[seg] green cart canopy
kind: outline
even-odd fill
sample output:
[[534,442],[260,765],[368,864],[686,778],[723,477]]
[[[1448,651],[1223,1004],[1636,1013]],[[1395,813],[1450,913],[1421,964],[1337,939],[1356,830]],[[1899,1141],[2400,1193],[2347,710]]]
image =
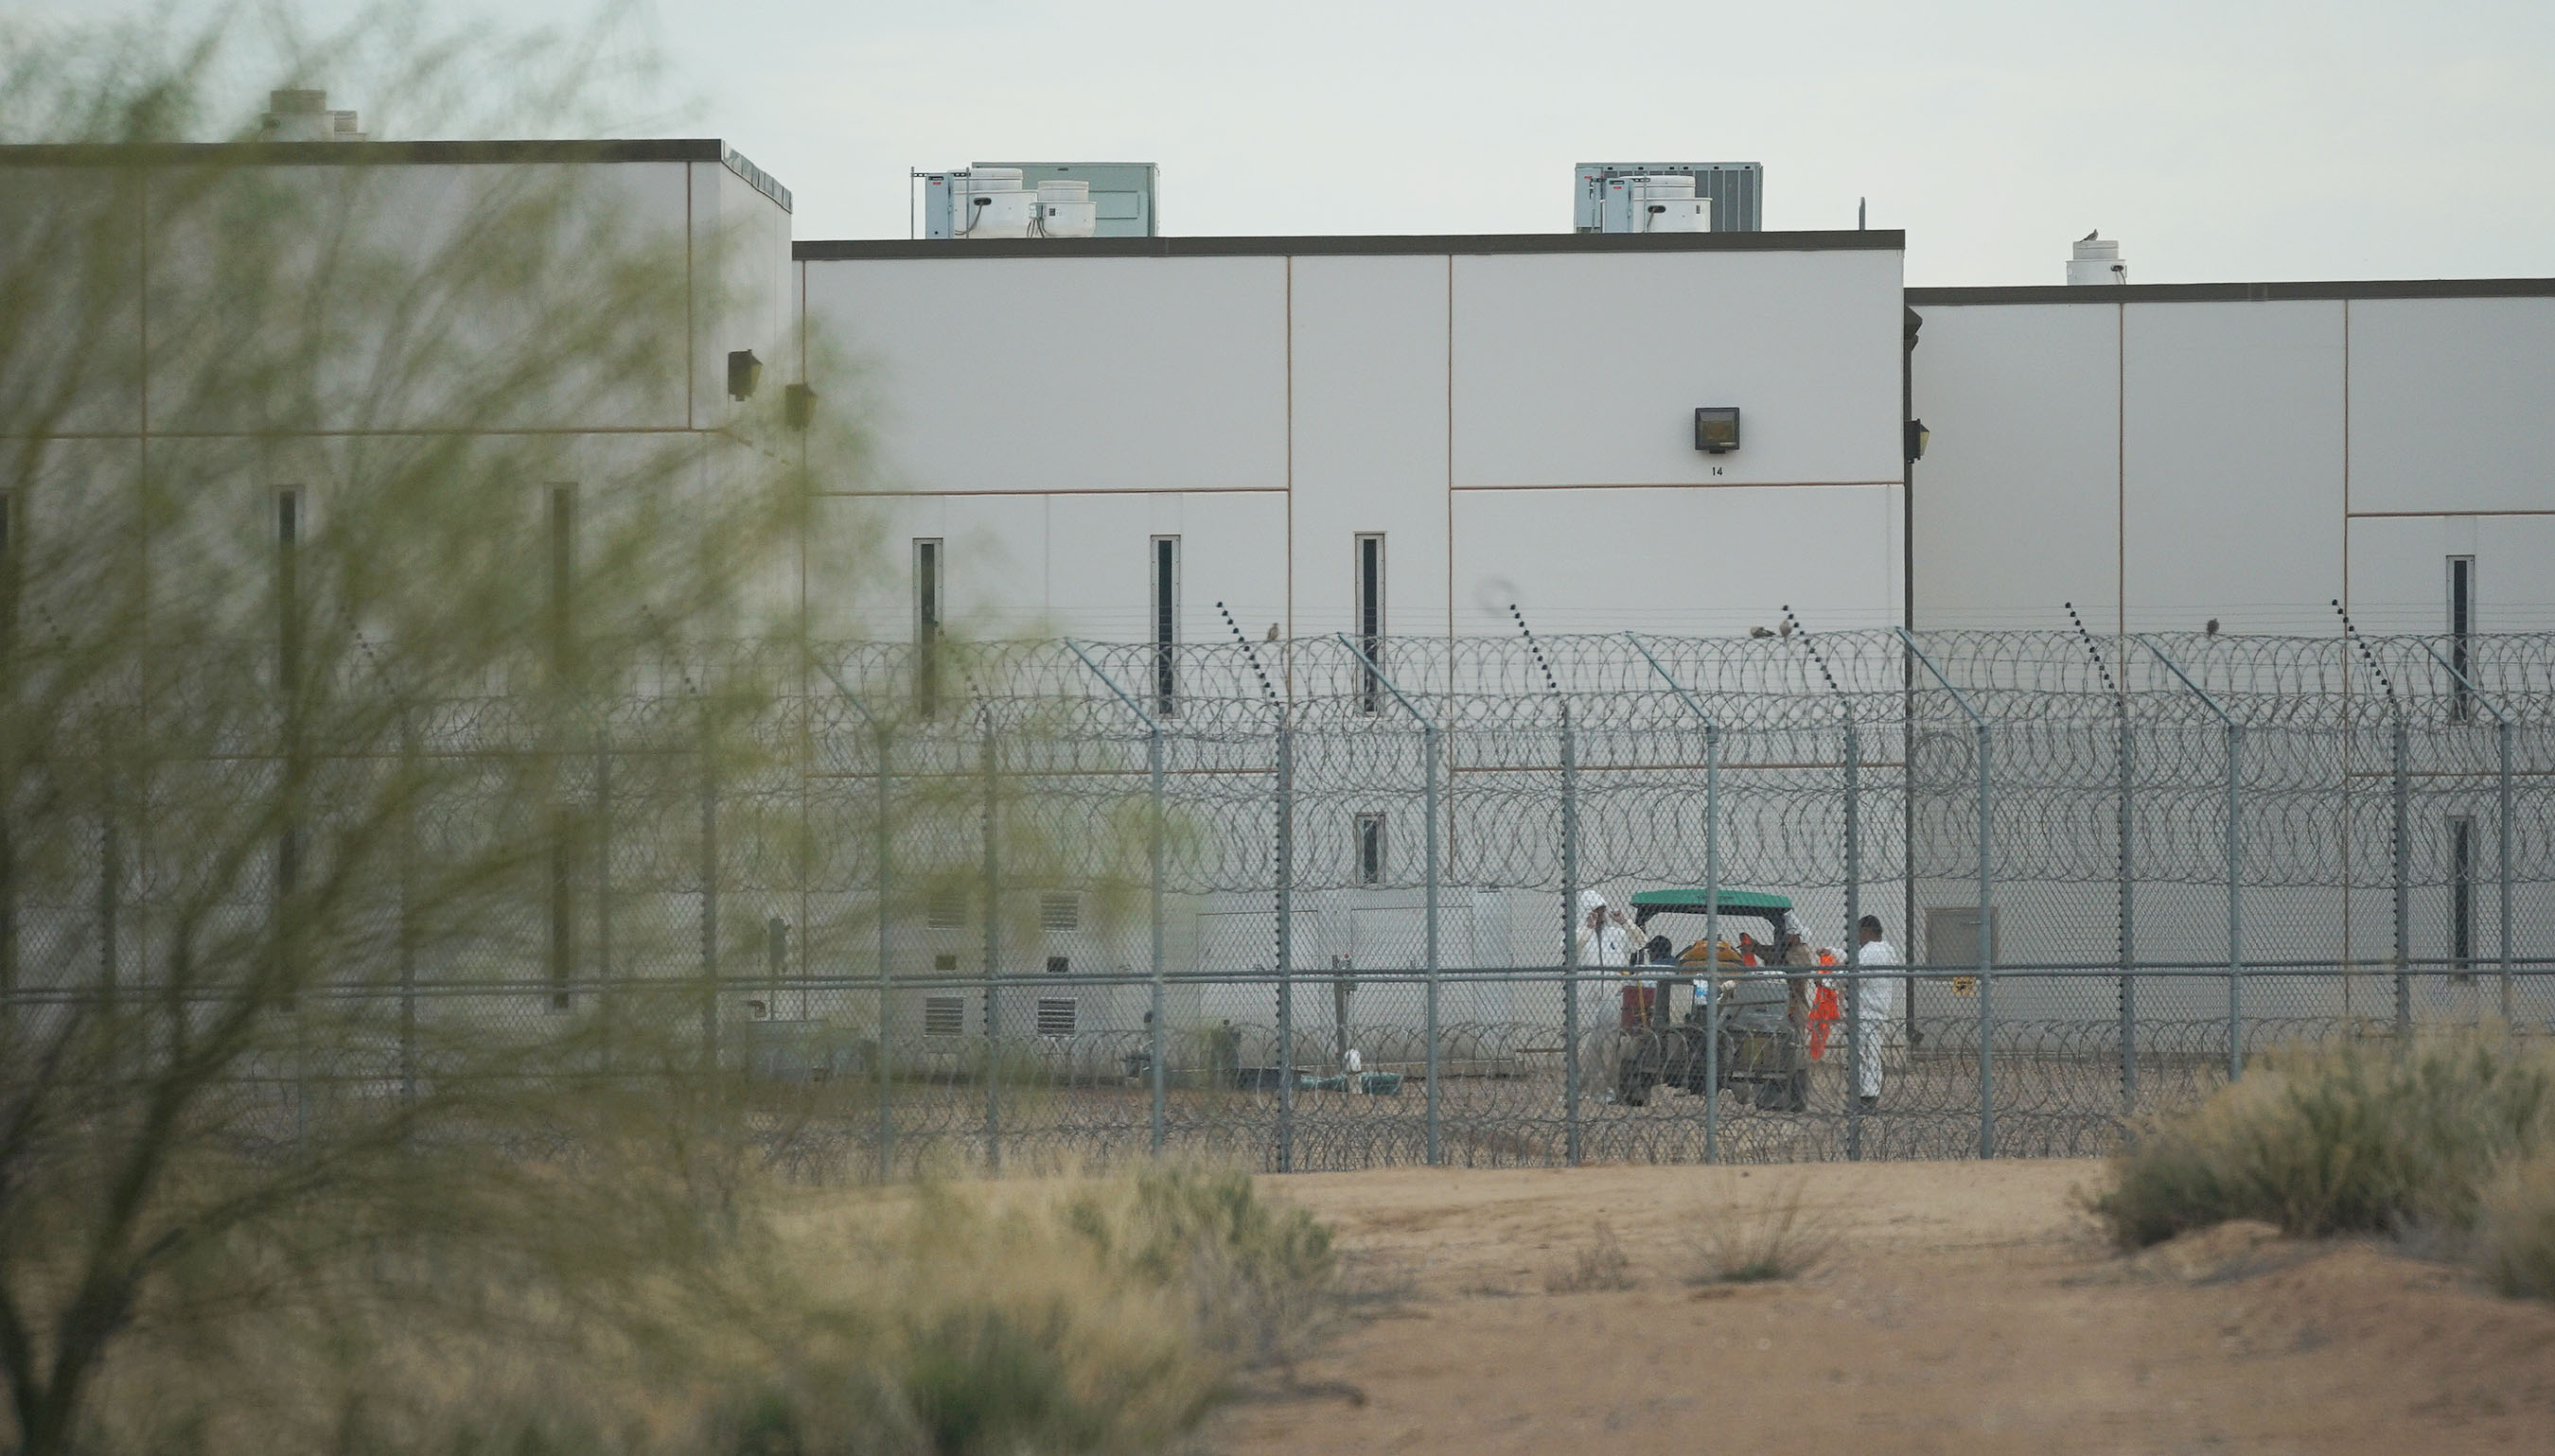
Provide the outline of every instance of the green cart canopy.
[[[1709,914],[1709,896],[1704,888],[1678,888],[1637,892],[1632,898],[1636,925],[1645,925],[1650,917],[1663,913]],[[1717,894],[1721,913],[1764,918],[1778,925],[1793,906],[1786,896],[1725,889]]]

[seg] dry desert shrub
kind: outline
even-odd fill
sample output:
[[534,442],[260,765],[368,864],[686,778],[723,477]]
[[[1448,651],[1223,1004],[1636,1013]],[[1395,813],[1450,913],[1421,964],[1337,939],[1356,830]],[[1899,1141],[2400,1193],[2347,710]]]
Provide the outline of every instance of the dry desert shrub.
[[2503,1293],[2555,1299],[2555,1146],[2542,1145],[2533,1154],[2512,1164],[2485,1191],[2472,1250],[2487,1278]]
[[[138,1349],[110,1378],[84,1449],[426,1456],[488,1450],[574,1456],[1002,1456],[1026,1451],[1128,1456],[1173,1448],[1252,1365],[1289,1358],[1322,1329],[1335,1302],[1338,1268],[1327,1231],[1303,1213],[1267,1204],[1244,1175],[1157,1168],[1123,1177],[1021,1179],[816,1195],[750,1183],[730,1233],[666,1239],[656,1268],[621,1259],[637,1275],[609,1306],[556,1292],[475,1285],[467,1318],[423,1321],[410,1303],[313,1314],[284,1307],[241,1312],[259,1358],[199,1365],[183,1347]],[[662,1217],[634,1205],[634,1224]]]
[[1608,1221],[1600,1219],[1593,1227],[1590,1241],[1577,1252],[1569,1264],[1547,1273],[1544,1286],[1549,1294],[1601,1291],[1618,1291],[1633,1288],[1637,1282],[1631,1260]]
[[1303,1212],[1270,1205],[1241,1174],[1153,1167],[1125,1177],[936,1185],[867,1200],[827,1217],[790,1243],[817,1314],[814,1326],[843,1333],[799,1345],[783,1378],[755,1405],[767,1426],[787,1411],[791,1428],[861,1435],[841,1448],[957,1455],[1019,1451],[1134,1452],[1160,1449],[1191,1427],[1242,1370],[1290,1359],[1322,1330],[1336,1301],[1338,1266],[1328,1232]]
[[1795,1177],[1754,1200],[1732,1199],[1705,1210],[1694,1243],[1695,1263],[1686,1279],[1691,1284],[1760,1282],[1796,1277],[1814,1269],[1833,1252],[1837,1237],[1825,1218],[1807,1204],[1805,1178]]
[[2135,1249],[2229,1219],[2261,1219],[2296,1237],[2473,1228],[2484,1191],[2505,1167],[2545,1143],[2555,1120],[2555,1058],[2497,1035],[2421,1036],[2402,1046],[2371,1047],[2355,1044],[2286,1053],[2195,1108],[2146,1123],[2114,1160],[2113,1186],[2091,1205],[2120,1245]]

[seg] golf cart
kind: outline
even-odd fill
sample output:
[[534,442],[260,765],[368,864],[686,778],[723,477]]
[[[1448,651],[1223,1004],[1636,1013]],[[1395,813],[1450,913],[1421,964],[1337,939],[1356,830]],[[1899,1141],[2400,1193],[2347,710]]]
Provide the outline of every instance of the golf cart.
[[[1668,920],[1657,933],[1668,940],[1673,963],[1634,966],[1626,1000],[1626,1045],[1618,1068],[1617,1093],[1624,1103],[1641,1107],[1659,1086],[1703,1095],[1716,1068],[1721,1087],[1750,1086],[1757,1108],[1798,1112],[1808,1108],[1809,1059],[1805,1033],[1808,983],[1776,964],[1747,965],[1704,943],[1711,907],[1705,890],[1689,888],[1638,892],[1632,897],[1635,924],[1646,930],[1654,919]],[[1737,940],[1734,919],[1765,947],[1764,959],[1772,961],[1791,904],[1782,896],[1723,889],[1717,896],[1724,942]],[[1675,1016],[1673,990],[1691,987],[1691,999],[1682,1016]],[[1717,1020],[1718,1061],[1708,1050]]]

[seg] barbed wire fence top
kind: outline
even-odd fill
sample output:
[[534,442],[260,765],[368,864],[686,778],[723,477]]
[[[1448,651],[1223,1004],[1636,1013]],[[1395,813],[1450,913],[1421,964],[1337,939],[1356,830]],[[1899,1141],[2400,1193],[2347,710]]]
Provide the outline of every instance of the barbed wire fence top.
[[[933,1159],[1090,1158],[1177,1150],[1285,1168],[1411,1160],[1861,1156],[2097,1151],[2138,1110],[2199,1093],[2272,1043],[2480,1020],[2543,1032],[2555,1015],[2555,636],[2264,638],[2204,634],[1809,632],[1786,615],[1783,632],[1749,638],[1590,635],[1144,643],[703,644],[637,658],[562,699],[494,675],[483,692],[397,704],[398,737],[296,747],[348,773],[405,756],[439,766],[417,807],[413,870],[546,811],[550,849],[423,948],[376,925],[338,948],[344,997],[397,1008],[399,1025],[497,1026],[532,1036],[607,1015],[676,1026],[736,1076],[802,1096],[771,1135],[793,1160],[891,1175]],[[147,791],[75,823],[50,823],[23,788],[11,813],[44,867],[11,877],[8,998],[16,1036],[109,983],[131,994],[167,955],[184,822],[153,816]],[[1778,1034],[1802,1079],[1769,1100],[1658,1049],[1715,1017],[1712,937],[1799,982]],[[350,1098],[416,1082],[416,1056],[383,1040],[317,1079]],[[1675,890],[1773,896],[1791,910],[1693,915],[1634,896]],[[1855,970],[1853,918],[1878,915],[1905,968]],[[247,723],[224,740],[225,774],[253,774],[281,751]],[[330,691],[396,695],[397,684],[346,662]],[[1772,968],[1791,927],[1834,968]],[[1586,929],[1588,894],[1643,922]],[[310,843],[327,841],[326,795],[308,804]],[[309,1067],[270,1079],[312,1097]]]

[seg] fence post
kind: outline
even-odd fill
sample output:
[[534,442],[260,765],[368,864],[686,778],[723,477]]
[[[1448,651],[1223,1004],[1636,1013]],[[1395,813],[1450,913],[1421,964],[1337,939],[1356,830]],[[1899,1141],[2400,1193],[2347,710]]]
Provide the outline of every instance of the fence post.
[[[119,997],[121,894],[123,874],[118,778],[113,766],[103,770],[102,811],[99,826],[99,872],[97,894],[99,964],[98,1002],[107,1064],[111,1070],[120,1060]],[[297,1063],[297,1099],[302,1095],[300,1085],[302,1074]]]
[[704,1071],[716,1073],[721,1052],[718,1008],[718,871],[719,857],[717,812],[718,783],[709,704],[705,696],[701,701],[700,741],[701,792],[699,807],[700,872],[702,883],[700,920],[700,951],[701,973],[700,1013]]
[[1699,983],[1706,998],[1706,1037],[1705,1159],[1708,1164],[1718,1161],[1718,1116],[1720,1076],[1718,1039],[1720,1008],[1717,992],[1719,964],[1719,809],[1720,738],[1718,726],[1706,720],[1706,942],[1705,972]]
[[2182,667],[2147,636],[2137,636],[2136,640],[2218,718],[2224,733],[2227,765],[2225,846],[2228,916],[2228,959],[2227,1063],[2230,1080],[2241,1079],[2244,1063],[2243,1038],[2244,987],[2241,882],[2241,799],[2243,728],[2237,717],[2186,673]]
[[2133,896],[2134,847],[2132,797],[2133,774],[2133,731],[2125,682],[2122,689],[2118,731],[2119,816],[2118,832],[2120,873],[2118,895],[2120,970],[2119,1000],[2123,1111],[2134,1112],[2137,1096]]
[[985,897],[984,972],[986,985],[984,1001],[985,1088],[984,1135],[989,1171],[999,1172],[1001,1164],[999,1136],[1001,1111],[1000,1019],[1000,844],[998,787],[999,753],[996,726],[990,704],[982,707],[984,730],[982,749],[983,806],[982,838]]
[[878,1102],[877,1125],[877,1164],[880,1183],[888,1182],[893,1176],[894,1126],[891,1095],[893,1083],[891,1028],[892,1024],[891,914],[892,853],[890,737],[885,724],[871,716],[876,742],[875,828],[875,894],[877,1004],[875,1075]]
[[1983,1159],[1994,1156],[1993,989],[1995,970],[1992,859],[1991,733],[1989,724],[1904,628],[1893,629],[1916,662],[1924,667],[1974,725],[1977,775],[1978,917],[1979,1079],[1980,1093],[1979,1154]]
[[612,862],[615,833],[612,813],[611,756],[607,725],[599,712],[594,733],[595,781],[595,848],[593,861],[595,880],[596,954],[602,1069],[607,1075],[612,1071],[620,1009],[614,974]]
[[892,1179],[894,1129],[891,1100],[892,1080],[891,1031],[892,999],[890,891],[892,847],[890,754],[892,742],[889,727],[849,687],[831,666],[819,661],[816,665],[846,702],[859,712],[872,733],[875,745],[876,774],[873,817],[876,942],[876,1034],[873,1071],[878,1102],[876,1167],[878,1180],[883,1184]]
[[418,796],[422,790],[411,714],[404,706],[400,715],[400,772],[402,780],[402,800],[396,845],[397,911],[396,970],[400,992],[398,1052],[402,1105],[413,1109],[418,1099],[418,1068],[417,930],[415,922],[415,872]]
[[1279,705],[1277,751],[1276,955],[1278,978],[1278,1051],[1279,1090],[1278,1141],[1278,1171],[1292,1172],[1294,1146],[1293,965],[1292,958],[1293,804],[1291,720],[1287,706]]
[[1995,986],[1995,928],[1992,870],[1992,738],[1989,723],[1975,715],[1977,786],[1977,835],[1979,902],[1978,923],[1979,1072],[1980,1094],[1980,1157],[1994,1157],[1995,1119],[1994,1114],[1993,997]]
[[1847,1159],[1859,1161],[1862,1155],[1863,1112],[1860,1081],[1864,1037],[1870,1032],[1864,1021],[1865,988],[1860,963],[1860,749],[1858,724],[1849,708],[1843,722],[1845,906],[1848,945],[1855,948],[1846,967],[1848,1092],[1845,1104]]
[[2241,1079],[2245,1065],[2244,1040],[2245,977],[2243,958],[2241,877],[2241,800],[2243,728],[2232,722],[2225,726],[2227,765],[2226,852],[2228,887],[2228,988],[2229,1049],[2228,1074],[2231,1080]]
[[1418,708],[1346,634],[1337,634],[1338,641],[1363,668],[1371,681],[1384,687],[1422,729],[1424,861],[1425,1033],[1424,1070],[1425,1076],[1424,1149],[1428,1165],[1442,1163],[1439,1073],[1440,980],[1440,933],[1438,812],[1438,728],[1434,720]]
[[[786,917],[775,914],[767,917],[765,928],[766,944],[767,978],[770,983],[767,1006],[772,1019],[779,1020],[787,981],[789,922]],[[805,994],[802,988],[800,1021],[806,1018]]]
[[[1579,877],[1575,739],[1570,705],[1518,605],[1511,602],[1510,611],[1559,709],[1562,788],[1562,889],[1565,1155],[1567,1165],[1576,1166],[1582,1159],[1579,977]],[[1602,929],[1592,939],[1602,947]]]
[[1979,933],[1979,990],[1981,1117],[1980,1157],[1994,1156],[1994,1078],[1992,999],[1995,980],[1995,928],[1992,874],[1991,729],[1983,719],[1976,724],[1978,789],[1978,875],[1980,891]]
[[[1065,645],[1147,729],[1150,800],[1149,845],[1152,925],[1149,1032],[1150,1089],[1149,1142],[1150,1152],[1158,1156],[1165,1147],[1166,1131],[1164,997],[1165,958],[1163,921],[1165,805],[1164,800],[1163,733],[1160,722],[1103,670],[1074,640],[1065,639]],[[1157,664],[1157,678],[1169,669]]]
[[1573,725],[1567,699],[1561,703],[1562,833],[1563,922],[1565,960],[1564,991],[1565,1158],[1568,1165],[1577,1166],[1582,1159],[1579,977],[1580,965],[1577,930],[1578,863],[1577,774]]
[[1427,838],[1424,869],[1426,1005],[1425,1010],[1425,1153],[1430,1166],[1443,1164],[1441,1073],[1441,995],[1440,879],[1440,734],[1433,723],[1423,728],[1423,830]]
[[2479,689],[2468,671],[2444,658],[2426,641],[2416,639],[2433,660],[2452,676],[2473,700],[2482,703],[2495,718],[2497,761],[2497,835],[2499,1015],[2506,1025],[2514,1011],[2512,928],[2512,821],[2513,803],[2511,760],[2513,721],[2498,702]]
[[[16,854],[13,826],[18,787],[14,768],[0,783],[0,1050],[12,1050],[10,1040],[16,1029],[16,997],[19,980],[19,928]],[[9,647],[5,638],[0,638],[0,664],[4,664]],[[0,688],[5,688],[8,679],[0,676]],[[0,509],[5,509],[5,497],[0,497]],[[0,611],[5,611],[6,601],[0,601]],[[5,619],[0,617],[0,629],[5,629]],[[0,550],[5,550],[5,542],[0,542]]]
[[1277,723],[1275,899],[1278,1038],[1279,1106],[1277,1136],[1277,1170],[1283,1172],[1292,1170],[1293,1125],[1291,886],[1292,878],[1292,768],[1289,699],[1281,699],[1252,647],[1222,600],[1214,604],[1260,684]]
[[2392,740],[2392,883],[2393,958],[2395,970],[2395,1017],[2398,1036],[2409,1036],[2412,1018],[2409,964],[2409,736],[2400,705],[2395,710]]
[[2514,1013],[2514,997],[2512,937],[2512,825],[2513,795],[2511,763],[2512,725],[2505,716],[2496,725],[2498,764],[2497,799],[2498,877],[2499,1015],[2506,1026]]
[[1698,979],[1698,990],[1706,1006],[1705,1088],[1705,1162],[1717,1162],[1719,1078],[1717,980],[1719,935],[1719,805],[1720,728],[1716,721],[1633,633],[1624,636],[1666,683],[1674,696],[1703,724],[1706,774],[1706,838],[1705,847],[1706,958],[1704,974]]
[[1164,900],[1164,855],[1166,824],[1163,731],[1157,721],[1149,729],[1151,928],[1150,1040],[1150,1144],[1152,1153],[1158,1157],[1166,1147],[1166,1074]]

